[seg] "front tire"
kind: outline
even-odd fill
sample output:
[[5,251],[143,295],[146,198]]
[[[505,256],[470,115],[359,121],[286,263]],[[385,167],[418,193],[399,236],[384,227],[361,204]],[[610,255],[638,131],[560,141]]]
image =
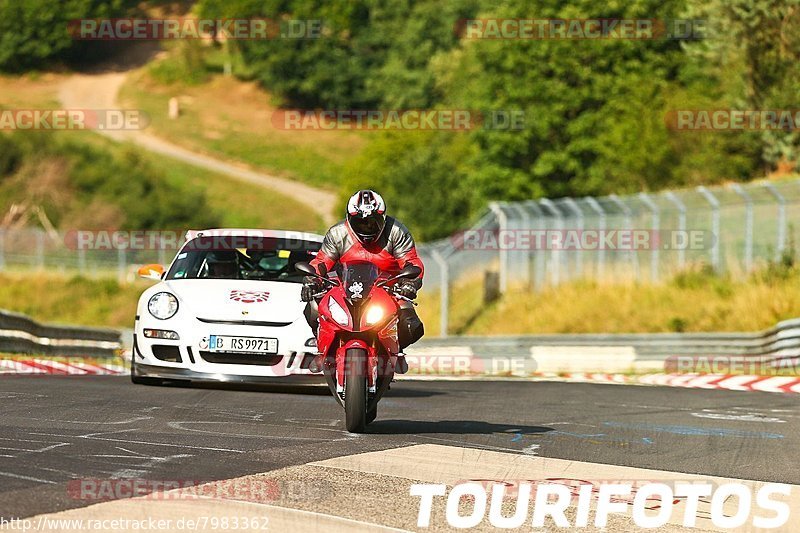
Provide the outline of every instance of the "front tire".
[[367,354],[364,349],[354,348],[346,350],[345,395],[346,430],[350,433],[363,433],[367,423],[367,378],[366,374],[367,360]]

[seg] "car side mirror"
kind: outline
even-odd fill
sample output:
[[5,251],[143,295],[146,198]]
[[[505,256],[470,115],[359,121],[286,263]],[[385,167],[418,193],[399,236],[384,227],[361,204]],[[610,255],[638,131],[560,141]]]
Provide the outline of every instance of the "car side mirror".
[[138,276],[147,279],[157,280],[155,281],[161,280],[165,271],[164,267],[159,264],[149,264],[143,266],[139,268],[137,272]]

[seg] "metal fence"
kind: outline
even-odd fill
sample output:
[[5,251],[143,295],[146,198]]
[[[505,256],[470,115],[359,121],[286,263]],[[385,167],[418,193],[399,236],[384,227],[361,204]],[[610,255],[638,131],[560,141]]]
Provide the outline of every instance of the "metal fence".
[[[499,293],[510,289],[536,291],[577,279],[660,282],[693,265],[703,264],[738,278],[794,249],[794,231],[800,221],[800,179],[779,181],[624,196],[547,199],[493,204],[471,228],[441,241],[419,245],[419,251],[427,267],[425,289],[438,291],[441,297],[440,332],[446,335],[452,307],[448,301],[452,291],[480,283],[486,271],[499,273]],[[134,280],[136,267],[149,263],[169,263],[183,240],[179,237],[165,243],[146,242],[146,246],[118,246],[112,237],[105,243],[97,234],[89,247],[76,242],[74,234],[25,228],[0,230],[0,271],[60,271],[93,277],[114,276],[124,281]]]
[[[25,227],[17,229],[0,229],[0,271],[15,272],[34,272],[38,271],[59,272],[70,275],[79,274],[89,277],[116,277],[121,281],[130,281],[134,279],[137,267],[151,263],[165,264],[171,261],[182,242],[176,239],[160,242],[147,242],[144,247],[115,238],[114,232],[92,232],[97,238],[86,244],[76,241],[75,232],[57,232]],[[118,232],[127,238],[131,235],[127,232]]]
[[426,288],[439,290],[441,301],[440,334],[446,336],[451,305],[448,300],[451,293],[471,283],[479,283],[486,270],[499,273],[499,292],[511,289],[537,291],[576,279],[661,282],[694,265],[706,265],[718,272],[741,278],[770,261],[777,261],[794,249],[794,231],[800,221],[800,179],[783,181],[761,182],[638,195],[529,200],[511,203],[494,203],[473,227],[450,238],[420,246],[420,253],[426,265]]

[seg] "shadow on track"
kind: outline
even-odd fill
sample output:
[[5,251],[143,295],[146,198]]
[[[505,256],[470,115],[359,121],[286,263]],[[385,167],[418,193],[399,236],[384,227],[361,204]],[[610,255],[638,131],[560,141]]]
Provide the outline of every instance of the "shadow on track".
[[430,390],[412,389],[397,387],[393,384],[393,388],[387,391],[384,397],[388,399],[393,398],[422,398],[441,395],[447,393]]
[[[215,382],[192,382],[185,380],[166,380],[159,386],[175,388],[190,388],[224,390],[269,393],[301,394],[331,396],[330,390],[323,382],[312,384],[258,384]],[[387,392],[386,398],[424,398],[444,394],[443,392],[424,390],[396,388]]]
[[466,420],[426,421],[398,420],[379,420],[378,420],[368,426],[367,432],[374,434],[456,434],[461,435],[506,433],[510,435],[520,434],[525,435],[538,434],[550,432],[553,428],[541,426],[524,426],[509,424],[495,424],[482,421]]
[[328,387],[322,383],[296,384],[290,383],[282,384],[278,383],[272,384],[237,383],[227,382],[194,382],[187,380],[162,379],[155,383],[146,383],[143,385],[131,385],[136,387],[149,386],[167,389],[191,389],[222,390],[242,392],[271,393],[295,394],[318,395],[331,395]]

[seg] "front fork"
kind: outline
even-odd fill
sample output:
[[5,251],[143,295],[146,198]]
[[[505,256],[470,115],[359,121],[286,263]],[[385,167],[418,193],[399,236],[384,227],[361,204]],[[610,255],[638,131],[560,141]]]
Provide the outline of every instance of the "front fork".
[[335,363],[333,367],[325,365],[323,372],[329,388],[339,404],[343,406],[343,398],[346,364],[346,353],[349,348],[360,348],[366,350],[368,362],[367,366],[368,372],[367,378],[370,400],[368,406],[368,410],[373,408],[388,389],[394,374],[394,366],[396,362],[396,355],[391,356],[385,361],[386,368],[381,369],[381,359],[378,355],[378,349],[362,340],[351,340],[338,347],[336,352]]
[[337,351],[335,360],[336,364],[336,390],[337,394],[343,394],[346,371],[346,366],[348,363],[346,355],[347,351],[351,349],[363,349],[367,355],[367,366],[366,364],[368,392],[374,394],[376,390],[378,363],[377,351],[375,347],[371,346],[361,339],[351,339],[340,346]]

